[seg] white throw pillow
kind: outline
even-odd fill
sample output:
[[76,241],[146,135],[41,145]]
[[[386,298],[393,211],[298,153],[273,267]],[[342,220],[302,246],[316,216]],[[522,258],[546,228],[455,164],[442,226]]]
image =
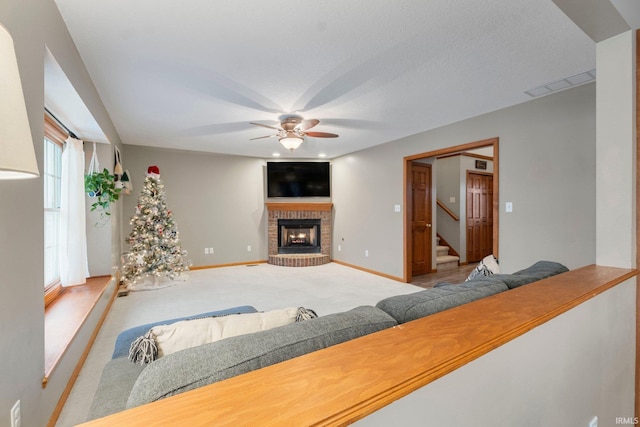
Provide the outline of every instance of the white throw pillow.
[[498,261],[495,256],[491,254],[491,255],[486,256],[482,261],[492,274],[500,274],[500,269]]
[[472,271],[466,280],[467,281],[471,280],[478,277],[489,276],[495,274],[500,274],[500,270],[499,266],[498,261],[493,255],[489,255],[484,258],[480,262]]
[[284,309],[258,313],[249,313],[181,321],[168,325],[161,325],[153,327],[150,331],[153,335],[158,349],[158,358],[181,350],[217,341],[226,338],[265,330],[294,323],[298,312],[297,306]]

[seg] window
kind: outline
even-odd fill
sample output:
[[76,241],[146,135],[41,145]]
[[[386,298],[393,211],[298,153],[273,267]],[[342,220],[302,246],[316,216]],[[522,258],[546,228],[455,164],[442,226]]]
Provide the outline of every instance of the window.
[[44,157],[43,177],[44,193],[44,275],[45,306],[61,293],[59,262],[59,238],[61,187],[61,161],[63,144],[67,134],[49,117],[45,114]]
[[62,148],[56,143],[45,137],[44,142],[44,231],[45,229],[44,250],[45,257],[44,268],[44,281],[45,287],[53,285],[60,280],[58,238],[60,211],[61,175],[61,158]]

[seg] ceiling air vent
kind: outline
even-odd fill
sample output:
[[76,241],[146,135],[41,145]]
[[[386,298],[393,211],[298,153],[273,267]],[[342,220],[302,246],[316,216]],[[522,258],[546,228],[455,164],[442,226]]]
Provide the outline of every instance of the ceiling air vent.
[[544,85],[536,88],[525,91],[525,93],[531,97],[537,97],[549,94],[594,81],[596,78],[596,69],[592,69],[592,70],[569,77],[553,82]]

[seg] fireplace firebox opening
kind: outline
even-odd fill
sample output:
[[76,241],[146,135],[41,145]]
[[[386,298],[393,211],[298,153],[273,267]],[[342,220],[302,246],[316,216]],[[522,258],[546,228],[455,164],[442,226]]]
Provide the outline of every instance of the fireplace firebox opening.
[[302,254],[317,253],[321,253],[321,223],[320,219],[278,219],[278,254],[292,254],[297,253]]

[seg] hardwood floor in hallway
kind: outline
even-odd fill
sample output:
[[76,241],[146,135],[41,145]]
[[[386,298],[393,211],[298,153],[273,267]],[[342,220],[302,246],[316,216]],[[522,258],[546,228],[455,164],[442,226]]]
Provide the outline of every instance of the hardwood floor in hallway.
[[470,273],[475,267],[476,263],[471,264],[460,266],[457,269],[425,274],[413,277],[411,284],[425,288],[433,288],[436,284],[444,282],[451,283],[463,283]]

